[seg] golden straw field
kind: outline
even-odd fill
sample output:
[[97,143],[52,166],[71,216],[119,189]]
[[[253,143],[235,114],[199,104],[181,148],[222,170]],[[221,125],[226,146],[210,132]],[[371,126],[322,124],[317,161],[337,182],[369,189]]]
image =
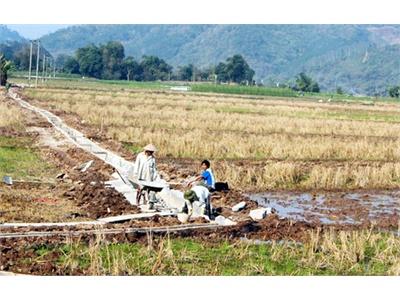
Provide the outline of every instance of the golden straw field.
[[327,189],[331,190],[396,188],[400,187],[400,105],[386,102],[360,103],[306,101],[298,98],[276,98],[272,97],[254,98],[239,96],[138,90],[102,91],[80,89],[74,90],[59,88],[42,88],[35,90],[26,88],[23,93],[37,104],[45,108],[77,114],[83,124],[97,128],[113,139],[128,145],[135,151],[145,144],[154,143],[159,149],[158,158],[189,159],[196,163],[203,159],[210,159],[218,181],[227,181],[236,188],[247,190],[284,189]]
[[[21,125],[21,121],[23,117],[21,110],[20,110],[14,106],[3,103],[0,103],[0,127],[4,127],[8,126],[12,127],[13,126],[19,126]],[[1,100],[5,99],[4,98],[0,93],[0,100]]]

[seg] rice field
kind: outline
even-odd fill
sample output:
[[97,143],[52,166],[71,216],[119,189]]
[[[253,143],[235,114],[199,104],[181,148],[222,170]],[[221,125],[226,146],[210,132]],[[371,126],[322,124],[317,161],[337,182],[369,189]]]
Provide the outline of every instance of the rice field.
[[198,92],[224,93],[225,94],[237,94],[254,95],[269,96],[292,97],[296,97],[298,93],[288,88],[271,88],[265,87],[245,86],[237,85],[203,84],[194,84],[190,86],[192,90]]
[[[4,103],[0,103],[0,127],[5,127],[9,126],[11,127],[16,126],[20,126],[21,124],[21,120],[23,117],[23,115],[20,110],[13,106]],[[4,98],[3,97],[0,93],[0,99]]]
[[266,97],[253,97],[189,92],[183,93],[160,90],[145,90],[107,89],[108,84],[103,84],[101,89],[86,88],[70,89],[50,86],[36,89],[25,89],[23,93],[37,104],[45,108],[77,114],[84,125],[103,130],[109,137],[130,147],[134,152],[147,143],[154,143],[159,149],[158,158],[190,159],[196,161],[210,158],[217,180],[227,181],[235,187],[246,190],[280,189],[297,190],[322,189],[335,190],[360,189],[387,189],[400,187],[400,105],[394,102],[379,101],[371,102],[360,101],[346,102],[321,100],[317,101],[304,98]]

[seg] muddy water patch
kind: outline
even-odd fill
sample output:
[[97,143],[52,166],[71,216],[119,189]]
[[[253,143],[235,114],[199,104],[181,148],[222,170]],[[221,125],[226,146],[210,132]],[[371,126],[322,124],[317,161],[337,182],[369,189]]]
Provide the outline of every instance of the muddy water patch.
[[374,222],[386,217],[398,216],[400,212],[400,191],[383,192],[374,193],[361,192],[345,193],[306,193],[284,192],[268,192],[249,195],[250,199],[258,203],[260,206],[273,208],[279,217],[298,221],[315,222],[325,224],[360,224],[366,222]]

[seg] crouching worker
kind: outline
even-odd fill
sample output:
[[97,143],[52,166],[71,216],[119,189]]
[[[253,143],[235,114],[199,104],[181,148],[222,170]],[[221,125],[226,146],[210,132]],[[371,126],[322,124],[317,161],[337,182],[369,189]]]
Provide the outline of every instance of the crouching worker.
[[[161,180],[160,176],[157,170],[154,154],[157,150],[153,144],[149,144],[144,147],[143,151],[137,155],[130,179],[133,181],[137,181],[138,180],[152,182]],[[154,191],[149,191],[149,207],[151,210],[154,206],[154,204],[157,200]],[[139,186],[137,195],[138,197],[138,204],[139,204],[141,193],[140,187]]]
[[202,168],[201,174],[194,179],[190,184],[191,184],[196,181],[200,181],[200,183],[207,187],[211,192],[215,190],[215,178],[212,171],[210,167],[210,162],[207,160],[203,160],[201,163],[201,170]]
[[188,190],[184,193],[184,197],[188,211],[187,214],[188,212],[189,218],[193,213],[193,207],[195,206],[199,207],[199,211],[198,214],[201,215],[206,215],[211,218],[212,208],[210,198],[210,194],[209,190],[205,187],[201,185],[197,185]]

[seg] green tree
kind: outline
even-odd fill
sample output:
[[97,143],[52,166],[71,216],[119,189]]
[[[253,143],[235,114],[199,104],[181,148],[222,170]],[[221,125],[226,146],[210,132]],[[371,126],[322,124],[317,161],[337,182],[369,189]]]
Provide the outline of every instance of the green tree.
[[190,81],[193,80],[193,75],[195,71],[195,68],[192,63],[188,65],[179,67],[178,70],[178,80],[186,81]]
[[[24,45],[13,53],[13,61],[18,70],[27,70],[29,69],[30,49],[28,45]],[[36,54],[35,57],[36,59]]]
[[230,81],[240,83],[246,82],[252,84],[253,82],[253,78],[255,74],[254,70],[251,69],[248,64],[242,56],[238,54],[228,58],[225,63],[219,63],[216,68],[215,72],[218,77],[218,81],[223,82]]
[[55,61],[56,67],[59,70],[63,71],[64,66],[66,62],[71,56],[65,54],[62,54],[58,55]]
[[68,57],[67,57],[63,65],[63,71],[70,74],[80,74],[80,66],[78,61],[74,57],[70,56]]
[[8,71],[11,69],[12,64],[10,61],[6,60],[3,54],[0,54],[0,86],[6,86],[7,82]]
[[295,85],[292,89],[304,92],[313,92],[317,93],[321,91],[320,90],[318,83],[312,80],[312,78],[308,76],[303,72],[302,72],[298,74],[295,81]]
[[212,76],[214,73],[214,72],[213,68],[206,68],[199,71],[200,80],[205,81],[210,80],[214,80],[214,77]]
[[344,94],[344,92],[342,88],[341,87],[337,87],[336,89],[336,93],[340,95]]
[[252,82],[253,77],[255,73],[249,66],[245,60],[241,55],[234,55],[234,56],[227,59],[226,70],[228,76],[229,76],[230,80],[237,83],[241,83],[245,81],[250,82]]
[[389,96],[393,98],[399,98],[400,96],[400,86],[392,86],[394,87],[390,87],[388,93],[389,91]]
[[317,82],[312,82],[311,86],[310,87],[310,92],[317,93],[321,92],[320,91],[320,90],[319,86]]
[[103,63],[102,54],[101,49],[92,44],[86,47],[80,48],[76,51],[76,58],[79,64],[79,70],[80,74],[97,78],[101,78],[103,71]]
[[220,82],[225,82],[229,81],[229,77],[227,73],[226,66],[226,64],[221,62],[216,66],[215,70],[215,74],[217,77],[217,81]]
[[133,57],[129,56],[124,60],[123,64],[124,66],[124,72],[128,81],[131,80],[137,81],[141,81],[143,78],[143,71],[140,65],[137,61],[135,61]]
[[106,44],[101,46],[100,49],[102,56],[103,69],[102,78],[105,79],[122,79],[124,76],[124,63],[123,65],[125,55],[124,53],[124,49],[123,45],[119,42],[115,41],[111,41]]
[[168,80],[172,71],[172,67],[165,62],[164,60],[159,58],[155,56],[143,56],[143,58],[140,64],[141,67],[143,71],[143,80],[147,81],[162,80]]

